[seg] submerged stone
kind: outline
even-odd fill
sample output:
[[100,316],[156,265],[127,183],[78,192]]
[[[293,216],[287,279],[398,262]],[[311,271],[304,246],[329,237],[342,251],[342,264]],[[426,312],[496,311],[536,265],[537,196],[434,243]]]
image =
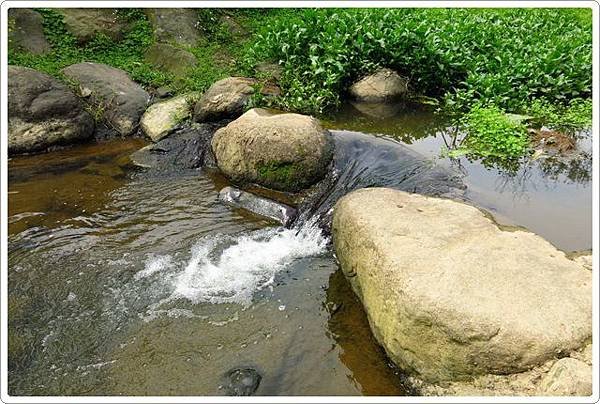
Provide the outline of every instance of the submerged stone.
[[262,378],[258,371],[252,368],[236,368],[226,373],[225,378],[226,379],[225,388],[228,395],[235,396],[249,396],[254,394],[258,388]]
[[219,193],[219,200],[229,205],[247,210],[253,213],[273,219],[287,227],[293,222],[297,215],[297,211],[293,207],[264,198],[252,194],[233,187],[224,187]]

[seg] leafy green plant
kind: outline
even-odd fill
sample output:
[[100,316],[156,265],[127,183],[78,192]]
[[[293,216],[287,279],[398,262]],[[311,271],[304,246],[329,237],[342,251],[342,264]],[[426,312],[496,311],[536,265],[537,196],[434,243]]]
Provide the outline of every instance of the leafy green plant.
[[589,98],[591,94],[591,9],[302,9],[293,13],[276,15],[259,31],[254,45],[246,56],[246,63],[254,64],[262,60],[276,61],[285,69],[281,83],[285,94],[279,103],[284,107],[318,113],[335,106],[352,81],[380,66],[389,67],[410,78],[411,88],[417,93],[443,98],[445,107],[464,112],[479,101],[493,104],[511,112],[522,112],[532,100],[541,98],[553,102],[564,102],[573,98]]
[[492,157],[500,159],[513,159],[518,158],[526,154],[528,150],[529,142],[526,127],[522,124],[510,119],[503,111],[496,107],[485,107],[480,105],[476,105],[463,117],[462,122],[466,134],[460,143],[459,152],[475,155],[479,157]]
[[535,119],[540,126],[544,125],[552,129],[570,133],[590,127],[592,123],[592,103],[591,99],[574,99],[569,102],[568,105],[554,104],[541,100],[535,100],[531,105],[528,111]]

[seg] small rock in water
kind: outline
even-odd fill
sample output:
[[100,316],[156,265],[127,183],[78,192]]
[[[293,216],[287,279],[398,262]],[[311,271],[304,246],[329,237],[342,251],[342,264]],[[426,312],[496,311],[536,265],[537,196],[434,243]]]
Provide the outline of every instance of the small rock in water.
[[297,216],[297,212],[295,208],[286,205],[275,201],[254,195],[248,192],[243,191],[237,188],[228,186],[222,189],[219,193],[219,200],[231,206],[244,209],[259,215],[264,216],[276,220],[286,227],[290,226]]
[[236,368],[227,372],[225,376],[226,382],[225,380],[224,386],[228,395],[235,396],[251,396],[258,388],[262,378],[256,369],[249,368]]

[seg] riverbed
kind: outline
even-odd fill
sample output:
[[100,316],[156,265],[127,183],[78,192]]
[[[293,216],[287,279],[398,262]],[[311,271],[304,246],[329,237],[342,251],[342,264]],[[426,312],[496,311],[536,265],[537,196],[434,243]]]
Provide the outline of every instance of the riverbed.
[[[9,393],[18,395],[228,395],[226,372],[239,367],[255,369],[262,377],[255,395],[390,395],[415,394],[405,382],[402,370],[393,366],[372,337],[365,314],[338,267],[327,234],[309,221],[289,230],[253,214],[223,205],[217,198],[219,190],[230,183],[215,170],[206,168],[175,174],[151,175],[128,164],[128,155],[146,144],[145,140],[133,138],[79,146],[42,155],[15,157],[9,161]],[[591,158],[570,164],[543,159],[524,163],[516,169],[487,165],[466,158],[452,159],[440,155],[453,129],[447,119],[428,111],[401,107],[375,112],[348,105],[323,124],[353,147],[353,169],[361,173],[360,186],[407,184],[420,178],[398,168],[395,160],[405,149],[424,156],[428,164],[458,173],[466,186],[462,198],[491,212],[500,224],[525,227],[541,235],[565,252],[591,249],[592,232]],[[579,147],[591,151],[591,134],[583,134]]]

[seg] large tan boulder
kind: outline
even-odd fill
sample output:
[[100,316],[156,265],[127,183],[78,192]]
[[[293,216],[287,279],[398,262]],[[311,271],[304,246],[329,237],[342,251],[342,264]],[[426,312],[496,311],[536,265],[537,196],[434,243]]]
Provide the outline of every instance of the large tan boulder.
[[363,78],[356,82],[350,87],[349,91],[352,97],[359,101],[366,102],[383,102],[392,101],[405,95],[408,91],[408,80],[392,70],[384,68],[379,70],[374,73]]
[[200,96],[196,93],[188,93],[151,105],[142,116],[140,121],[140,125],[143,131],[152,141],[156,142],[168,135],[183,121],[191,117],[192,108],[194,101]]
[[241,77],[229,77],[216,82],[205,92],[196,105],[194,111],[194,120],[198,122],[215,121],[227,118],[235,118],[241,115],[252,95],[259,89],[260,93],[267,96],[279,94],[279,88],[271,85],[265,86],[259,83],[256,79]]
[[130,135],[138,127],[139,121],[146,108],[150,98],[149,94],[138,84],[133,81],[126,72],[120,69],[100,63],[84,62],[65,67],[62,71],[67,78],[78,85],[79,95],[87,100],[97,118],[102,120],[122,135]]
[[84,110],[84,105],[67,86],[56,79],[44,73],[29,68],[17,66],[8,66],[8,153],[12,154],[42,151],[54,146],[78,142],[88,139],[93,136],[95,125],[91,115]]
[[274,189],[285,191],[297,191],[313,184],[323,177],[332,158],[333,143],[329,132],[323,129],[317,120],[309,116],[290,113],[274,113],[261,109],[252,109],[236,120],[216,132],[212,141],[212,148],[219,168],[229,177],[236,182],[245,183],[255,183]]
[[476,208],[459,202],[382,188],[357,190],[340,199],[335,207],[332,227],[335,250],[342,269],[365,307],[372,331],[392,360],[402,368],[426,381],[463,380],[482,374],[506,374],[523,371],[579,348],[591,337],[591,273],[539,236],[523,230],[502,230],[488,215]]

